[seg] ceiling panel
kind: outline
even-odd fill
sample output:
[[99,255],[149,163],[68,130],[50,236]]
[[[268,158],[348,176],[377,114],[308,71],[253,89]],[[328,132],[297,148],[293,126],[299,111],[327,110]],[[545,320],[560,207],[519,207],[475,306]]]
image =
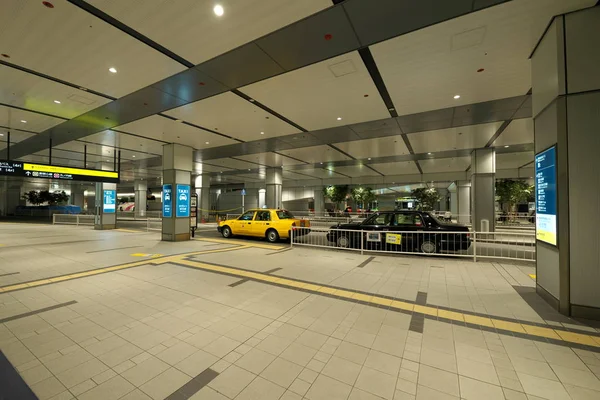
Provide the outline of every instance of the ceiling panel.
[[355,177],[370,176],[381,176],[380,174],[364,165],[358,165],[354,166],[342,166],[328,167],[333,171],[355,178]]
[[401,136],[390,136],[392,137],[387,137],[355,141],[335,144],[336,147],[356,158],[363,159],[390,156],[410,154]]
[[339,178],[344,176],[338,174],[331,170],[319,168],[306,168],[308,169],[294,170],[291,171],[294,172],[311,176],[317,178],[321,179],[332,178]]
[[48,116],[4,106],[0,105],[0,126],[11,128],[17,128],[39,133],[63,122],[65,120]]
[[352,52],[241,88],[241,91],[264,104],[308,130],[315,130],[386,118],[389,114],[358,52]]
[[259,167],[257,164],[240,160],[229,158],[221,158],[223,159],[206,160],[206,164],[216,166],[220,166],[225,167],[231,169],[245,170],[250,169],[254,169]]
[[235,158],[264,165],[272,167],[294,165],[304,164],[303,163],[294,159],[270,152],[271,153],[261,153],[250,155],[246,155],[238,156]]
[[196,149],[208,148],[237,143],[236,141],[212,133],[207,131],[166,118],[157,115],[153,115],[115,128],[121,130],[142,136],[171,143],[176,143],[192,147]]
[[283,171],[283,176],[284,180],[303,180],[316,179],[317,177],[309,174],[304,171],[299,171],[297,172],[286,170]]
[[407,162],[392,162],[388,163],[368,164],[372,167],[383,174],[387,176],[393,175],[412,174],[419,174],[419,171],[414,161],[409,161]]
[[520,152],[518,153],[510,153],[496,154],[496,169],[510,169],[519,168],[534,161],[534,156],[533,152]]
[[[10,139],[11,143],[17,143],[36,135],[32,133],[16,130],[10,130],[11,135]],[[4,142],[4,143],[8,141],[8,132],[9,130],[4,128],[0,127],[0,142]]]
[[[127,34],[65,0],[52,0],[55,8],[47,8],[39,1],[2,0],[2,13],[0,13],[0,47],[3,53],[10,55],[10,62],[91,89],[116,97],[120,97],[184,70],[184,66],[160,53]],[[171,24],[155,25],[165,31],[173,31]],[[142,2],[126,2],[137,8]],[[118,72],[114,74],[108,71],[113,66]]]
[[457,171],[464,172],[468,168],[471,163],[471,157],[459,157],[457,158],[429,159],[425,160],[420,160],[419,163],[424,173],[459,172]]
[[230,92],[221,94],[165,112],[167,115],[211,129],[245,141],[250,141],[291,134],[301,132],[295,128],[242,98]]
[[492,145],[495,147],[507,146],[512,145],[532,143],[534,142],[534,126],[532,118],[528,118],[522,119],[513,120],[493,143]]
[[[70,119],[109,102],[111,100],[80,90],[12,68],[0,65],[0,81],[2,85],[0,89],[0,103],[3,103],[27,109],[64,117]],[[59,100],[60,104],[55,103],[54,100]]]
[[220,166],[213,166],[208,164],[198,163],[194,163],[194,172],[198,174],[210,173],[213,172],[228,171],[232,170],[232,169]]
[[158,141],[115,131],[107,130],[86,137],[81,141],[100,144],[108,146],[118,147],[122,149],[135,150],[156,155],[162,155],[162,148],[165,143]]
[[439,152],[441,151],[465,149],[480,148],[484,147],[497,130],[502,124],[500,121],[494,123],[484,124],[445,129],[433,131],[415,133],[407,135],[416,154],[417,153]]
[[308,16],[332,5],[331,0],[312,0],[292,1],[270,0],[245,0],[241,1],[227,0],[219,1],[225,12],[220,18],[214,14],[213,9],[216,3],[211,0],[175,0],[171,1],[157,0],[132,1],[112,0],[87,0],[91,4],[190,61],[198,64]]
[[315,146],[280,151],[280,153],[306,162],[312,164],[323,163],[337,161],[350,160],[350,158],[330,147],[325,145]]
[[[529,56],[551,18],[564,12],[594,5],[597,0],[519,0],[505,3],[406,34],[370,47],[398,113],[402,115],[503,98],[525,94],[531,87],[531,68]],[[453,99],[456,94],[462,96],[457,100]],[[485,71],[477,73],[481,67]]]

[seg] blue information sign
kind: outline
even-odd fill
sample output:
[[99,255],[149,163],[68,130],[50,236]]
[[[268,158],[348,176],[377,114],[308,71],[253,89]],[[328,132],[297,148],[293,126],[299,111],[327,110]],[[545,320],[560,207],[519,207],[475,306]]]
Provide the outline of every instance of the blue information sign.
[[176,217],[190,217],[190,185],[181,185],[177,184],[176,187]]
[[115,213],[116,211],[116,190],[104,190],[103,193],[103,212],[106,213]]
[[167,184],[163,185],[162,199],[163,205],[163,217],[167,217],[168,218],[172,217],[172,185],[170,184]]
[[536,193],[536,239],[557,246],[557,190],[556,151],[556,147],[552,147],[538,154],[535,157]]

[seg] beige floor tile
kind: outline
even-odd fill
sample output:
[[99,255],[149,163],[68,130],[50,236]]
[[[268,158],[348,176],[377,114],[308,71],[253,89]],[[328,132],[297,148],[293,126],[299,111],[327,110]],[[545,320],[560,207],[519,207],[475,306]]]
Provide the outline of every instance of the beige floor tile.
[[328,400],[347,399],[351,391],[352,387],[343,383],[323,375],[320,375],[315,381],[306,394],[305,397],[311,400]]
[[219,358],[209,353],[199,350],[175,365],[176,368],[190,376],[194,377],[196,376],[219,360]]
[[92,359],[76,367],[60,373],[55,376],[68,388],[70,388],[94,377],[108,370],[108,367],[97,359]]
[[95,382],[93,381],[94,380],[88,379],[74,386],[69,389],[72,394],[76,396],[78,396],[88,391],[97,386]]
[[511,390],[512,389],[503,388],[504,396],[506,400],[527,400],[527,396],[521,391]]
[[568,367],[557,365],[553,365],[552,368],[558,377],[560,381],[564,384],[569,384],[593,390],[600,391],[600,380],[592,373],[588,370],[573,369]]
[[293,343],[288,347],[281,353],[280,357],[297,364],[303,366],[307,366],[315,355],[317,350],[297,343]]
[[495,369],[493,365],[486,363],[479,362],[468,359],[462,358],[457,358],[458,370],[458,374],[475,379],[492,384],[496,385],[500,385],[500,383]]
[[223,357],[231,351],[233,351],[236,347],[240,345],[241,343],[232,339],[225,337],[220,337],[203,348],[203,350],[214,355],[218,357]]
[[563,385],[573,400],[595,400],[600,399],[600,391],[597,391],[568,384]]
[[421,385],[418,385],[417,390],[416,400],[457,400],[460,398],[455,396]]
[[381,397],[377,396],[374,395],[368,392],[355,388],[353,388],[348,399],[349,400],[381,400]]
[[282,396],[285,391],[285,389],[267,380],[260,377],[258,377],[250,383],[236,398],[236,400],[278,400]]
[[298,343],[318,350],[325,344],[328,338],[326,335],[308,330],[305,330],[296,340],[297,344]]
[[207,386],[206,386],[200,390],[188,399],[191,400],[229,400],[227,397],[219,393],[213,389]]
[[156,357],[170,365],[174,365],[178,363],[188,357],[197,350],[197,348],[185,342],[180,342],[157,354],[156,353]]
[[256,348],[260,349],[269,353],[277,356],[281,354],[292,342],[292,340],[283,338],[274,335],[270,335],[256,345]]
[[135,389],[123,397],[118,400],[151,400],[151,398],[140,390],[139,389]]
[[537,396],[551,400],[569,400],[570,397],[561,383],[557,381],[542,378],[520,372],[516,372],[519,378],[526,394],[529,395]]
[[30,387],[35,384],[49,378],[49,377],[53,376],[51,372],[43,365],[41,364],[28,369],[24,371],[20,371],[20,375],[27,384]]
[[221,335],[208,329],[205,329],[185,339],[185,343],[186,342],[198,348],[202,348],[208,345],[217,339],[221,337]]
[[123,372],[121,375],[135,386],[139,387],[165,371],[169,369],[169,365],[155,357],[152,357],[129,369]]
[[281,358],[277,358],[259,375],[264,378],[284,388],[288,388],[298,376],[302,372],[303,368],[298,365]]
[[140,386],[140,390],[155,400],[160,400],[164,399],[171,394],[176,391],[192,379],[190,377],[174,368],[170,368]]
[[111,379],[78,396],[80,400],[114,400],[119,399],[135,389],[136,388],[120,376],[116,376]]
[[468,400],[478,400],[482,399],[491,400],[504,400],[504,395],[502,389],[498,386],[483,382],[463,376],[459,376],[460,388],[460,392],[461,398]]
[[255,379],[256,375],[234,365],[232,365],[209,383],[208,386],[232,399],[239,394],[251,381]]
[[67,389],[60,382],[59,380],[54,377],[50,377],[35,384],[30,387],[36,395],[40,400],[45,400],[57,395],[65,391]]
[[234,364],[251,372],[258,375],[272,362],[275,360],[275,356],[259,349],[254,348],[248,352],[239,359]]
[[289,390],[292,392],[301,396],[304,396],[311,386],[311,384],[307,383],[307,382],[300,379],[297,379],[290,385]]
[[397,377],[386,374],[364,366],[362,369],[356,381],[355,386],[358,388],[386,399],[391,400],[395,393]]
[[334,354],[334,356],[348,360],[360,365],[363,365],[367,358],[369,353],[369,349],[352,343],[344,342],[343,340],[340,344]]
[[419,373],[418,384],[424,386],[455,396],[459,396],[459,390],[458,375],[453,373],[430,367],[425,365],[421,365]]
[[390,375],[397,375],[400,369],[402,359],[376,350],[371,350],[364,364],[366,366],[373,369],[386,373]]
[[289,390],[285,392],[279,400],[302,400],[302,397],[299,395]]
[[118,347],[103,354],[98,357],[98,359],[107,365],[112,368],[138,355],[144,351],[136,346],[132,344],[125,344],[125,345]]

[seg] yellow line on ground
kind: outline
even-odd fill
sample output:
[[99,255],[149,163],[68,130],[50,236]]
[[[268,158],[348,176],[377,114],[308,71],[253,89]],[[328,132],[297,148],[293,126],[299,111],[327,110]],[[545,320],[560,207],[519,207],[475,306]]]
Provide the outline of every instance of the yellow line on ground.
[[231,244],[248,245],[248,247],[251,247],[272,250],[280,250],[286,247],[285,246],[267,245],[268,244],[256,243],[246,242],[237,240],[227,239],[223,239],[201,238],[196,238],[193,240],[202,241],[226,244]]
[[543,327],[479,316],[441,309],[434,307],[414,304],[398,300],[393,300],[375,295],[360,293],[350,290],[344,290],[271,275],[258,272],[254,272],[188,260],[179,260],[177,263],[198,269],[232,275],[261,282],[274,284],[294,289],[300,289],[317,294],[328,294],[349,300],[357,300],[378,306],[383,305],[394,309],[432,316],[453,321],[465,322],[470,324],[494,328],[501,330],[529,335],[540,338],[547,338],[596,347],[600,348],[600,337]]
[[528,274],[529,277],[535,280],[536,280],[536,274]]

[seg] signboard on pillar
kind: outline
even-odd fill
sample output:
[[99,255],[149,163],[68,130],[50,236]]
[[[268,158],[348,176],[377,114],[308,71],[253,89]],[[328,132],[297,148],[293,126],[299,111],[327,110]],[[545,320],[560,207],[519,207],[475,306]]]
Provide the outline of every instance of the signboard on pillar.
[[176,217],[182,217],[189,218],[190,214],[190,185],[184,185],[176,184]]
[[163,211],[163,217],[170,218],[172,217],[172,185],[170,184],[164,184],[163,187],[162,196],[163,208],[162,213]]
[[536,194],[536,239],[543,242],[556,246],[557,244],[557,191],[556,148],[555,146],[537,154],[535,158]]
[[104,190],[103,193],[103,212],[106,213],[115,213],[116,211],[116,190]]

